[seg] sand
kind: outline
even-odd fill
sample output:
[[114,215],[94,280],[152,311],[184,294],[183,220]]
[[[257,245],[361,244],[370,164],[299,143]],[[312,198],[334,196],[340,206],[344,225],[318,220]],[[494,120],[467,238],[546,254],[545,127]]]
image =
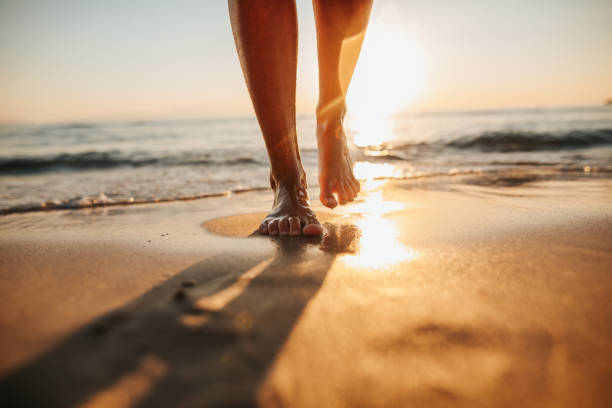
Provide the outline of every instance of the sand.
[[270,192],[254,192],[197,201],[98,209],[9,215],[0,218],[0,396],[4,406],[162,407],[235,406],[346,407],[350,406],[499,407],[608,407],[612,402],[612,180],[593,177],[576,180],[536,180],[527,177],[498,188],[478,177],[448,181],[368,181],[357,202],[332,212],[315,205],[329,233],[323,238],[264,237],[251,235],[269,204]]

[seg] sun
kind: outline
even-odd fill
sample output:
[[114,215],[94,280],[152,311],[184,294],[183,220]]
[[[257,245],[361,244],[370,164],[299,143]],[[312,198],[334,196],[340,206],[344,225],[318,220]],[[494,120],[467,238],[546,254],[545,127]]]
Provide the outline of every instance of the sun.
[[374,10],[364,41],[360,57],[347,94],[347,103],[351,120],[349,126],[354,134],[354,143],[361,146],[379,145],[393,138],[393,126],[386,118],[410,107],[422,94],[426,86],[426,60],[418,33],[418,27],[406,26],[393,7],[387,4],[381,11]]

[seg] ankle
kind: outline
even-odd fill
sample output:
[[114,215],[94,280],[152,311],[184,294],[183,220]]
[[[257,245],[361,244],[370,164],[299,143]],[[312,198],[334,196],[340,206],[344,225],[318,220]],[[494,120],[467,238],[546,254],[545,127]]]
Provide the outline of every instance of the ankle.
[[301,166],[295,169],[281,169],[276,171],[272,170],[270,174],[270,182],[273,190],[277,190],[280,188],[287,188],[292,189],[296,186],[300,186],[306,189],[306,177],[305,172]]

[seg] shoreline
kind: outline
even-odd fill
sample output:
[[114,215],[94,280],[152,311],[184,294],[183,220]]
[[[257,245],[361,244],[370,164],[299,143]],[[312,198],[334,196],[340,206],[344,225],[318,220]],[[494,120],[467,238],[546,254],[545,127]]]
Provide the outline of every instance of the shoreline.
[[[522,178],[533,176],[534,180],[525,180],[527,181],[574,178],[611,177],[612,172],[608,169],[600,169],[596,167],[585,166],[571,167],[554,165],[530,163],[516,167],[516,163],[507,163],[515,167],[485,170],[479,169],[470,169],[464,170],[452,169],[446,172],[427,173],[388,177],[384,176],[365,179],[360,179],[361,184],[368,181],[418,181],[431,179],[449,183],[461,183],[470,178],[478,179],[480,177],[496,177],[503,179],[510,174]],[[231,190],[183,196],[145,199],[136,199],[132,198],[123,200],[110,199],[103,193],[97,196],[89,197],[82,197],[65,201],[50,201],[37,204],[28,204],[5,208],[0,208],[0,216],[24,213],[114,207],[122,207],[135,205],[168,203],[184,201],[189,201],[231,196],[231,195],[262,191],[271,191],[271,187],[253,187],[249,188],[240,188]],[[500,187],[504,186],[503,182]]]

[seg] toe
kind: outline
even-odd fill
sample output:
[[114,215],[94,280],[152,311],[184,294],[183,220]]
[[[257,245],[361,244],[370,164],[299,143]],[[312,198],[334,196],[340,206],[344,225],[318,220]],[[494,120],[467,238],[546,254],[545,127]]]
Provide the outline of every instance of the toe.
[[260,234],[267,235],[268,233],[268,222],[266,221],[264,221],[260,224],[259,229]]
[[346,194],[346,198],[348,202],[352,202],[353,201],[356,194],[351,182],[350,184],[350,181],[345,183],[344,188]]
[[353,176],[352,181],[352,182],[354,189],[354,191],[356,192],[356,196],[359,191],[360,193],[360,185],[359,181],[355,178]]
[[278,220],[273,220],[268,223],[268,234],[271,235],[278,235]]
[[289,231],[289,222],[288,218],[283,218],[279,221],[278,226],[279,224],[279,230],[278,228],[279,235],[288,235]]
[[336,190],[338,198],[339,204],[341,205],[345,205],[347,202],[347,198],[346,200],[347,194],[342,185],[339,185]]
[[295,217],[290,217],[289,220],[289,235],[294,236],[301,235],[301,224],[299,218]]
[[302,232],[304,236],[318,236],[323,234],[323,227],[319,224],[308,224],[310,225],[306,225],[303,229]]
[[329,208],[333,208],[337,206],[337,202],[333,195],[333,193],[331,187],[328,183],[321,183],[320,192],[320,200],[323,205]]
[[304,223],[304,227],[302,229],[302,234],[306,236],[317,236],[323,234],[323,228],[315,216],[309,216],[303,218]]

